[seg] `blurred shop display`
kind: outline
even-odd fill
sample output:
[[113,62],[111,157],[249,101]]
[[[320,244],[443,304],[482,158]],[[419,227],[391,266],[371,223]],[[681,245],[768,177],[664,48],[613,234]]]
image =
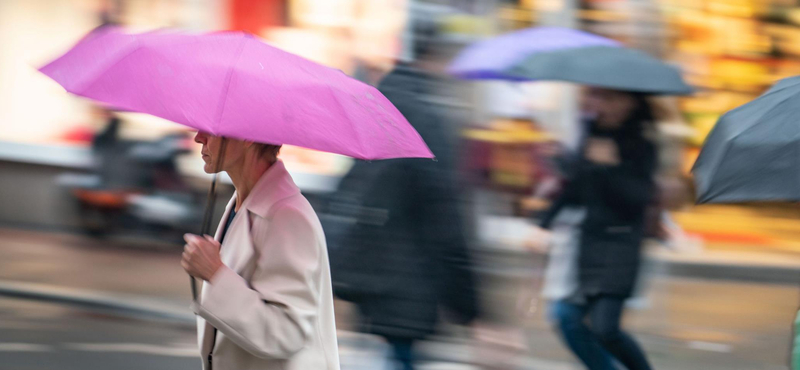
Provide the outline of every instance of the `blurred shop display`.
[[191,151],[191,138],[188,134],[180,133],[166,135],[154,141],[126,140],[119,137],[119,131],[123,121],[112,113],[105,128],[93,137],[92,147],[93,165],[87,172],[71,172],[63,174],[56,181],[73,198],[78,210],[77,217],[81,229],[89,235],[101,237],[116,233],[147,233],[173,241],[180,241],[185,232],[191,231],[199,221],[201,192],[194,189],[178,171],[177,158]]
[[[558,145],[553,136],[539,129],[535,121],[503,118],[492,121],[489,127],[468,129],[464,131],[465,151],[464,165],[469,176],[478,188],[511,194],[516,198],[513,202],[519,216],[525,213],[523,204],[527,198],[533,195],[536,187],[553,174],[555,168],[549,161],[554,154]],[[541,208],[546,207],[543,202]]]
[[685,170],[694,162],[700,146],[721,114],[755,98],[775,81],[783,77],[800,73],[800,62],[797,58],[800,53],[796,46],[800,40],[800,28],[796,18],[799,9],[795,3],[776,1],[736,0],[702,0],[695,3],[677,0],[661,0],[660,2],[672,34],[672,57],[684,66],[693,84],[705,91],[682,101],[682,108],[688,121],[695,131],[688,142]]
[[552,13],[570,13],[574,15],[575,25],[579,28],[621,41],[629,45],[674,62],[682,67],[691,83],[700,90],[696,95],[678,100],[680,111],[692,130],[691,134],[685,136],[687,146],[682,156],[684,171],[693,162],[699,147],[721,113],[753,99],[779,78],[800,74],[800,42],[800,6],[792,2],[745,0],[704,0],[696,1],[674,0],[635,1],[627,0],[588,0],[571,2],[565,1],[505,1],[497,8],[495,33],[501,33],[539,23]]
[[[424,4],[449,8],[439,20],[444,36],[454,49],[487,37],[539,25],[564,25],[609,37],[679,65],[698,92],[695,96],[670,100],[669,117],[659,124],[662,166],[667,175],[689,184],[688,173],[704,140],[721,113],[751,100],[779,78],[800,73],[800,7],[795,2],[743,0],[502,0],[490,1],[434,0],[54,0],[43,1],[5,1],[0,16],[3,41],[0,45],[0,78],[7,82],[0,86],[0,121],[15,123],[0,131],[0,140],[41,145],[87,146],[92,139],[90,127],[69,127],[90,117],[91,105],[69,96],[31,68],[61,52],[79,36],[102,24],[119,24],[136,30],[176,27],[193,31],[227,29],[248,31],[277,46],[353,75],[361,63],[382,64],[404,50],[395,36],[401,29],[410,6]],[[534,197],[547,175],[552,148],[573,145],[578,128],[573,87],[538,84],[520,87],[465,83],[451,86],[438,99],[460,117],[453,120],[469,174],[479,187],[502,193],[499,199],[515,199],[518,214],[545,206],[539,200],[519,201]],[[351,163],[349,159],[287,147],[282,152],[288,168],[307,174],[308,182],[325,184],[311,187],[314,192],[332,188]],[[127,128],[120,134],[125,140],[152,141],[169,134],[168,125],[125,114]],[[202,178],[191,161],[178,172],[191,178]],[[686,201],[682,207],[687,210],[692,202]]]

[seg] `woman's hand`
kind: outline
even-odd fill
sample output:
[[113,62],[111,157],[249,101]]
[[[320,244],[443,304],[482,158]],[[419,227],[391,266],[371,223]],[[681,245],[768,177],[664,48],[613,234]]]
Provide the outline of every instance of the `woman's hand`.
[[187,244],[185,246],[181,264],[186,272],[195,277],[209,282],[215,274],[223,265],[219,254],[220,248],[220,244],[210,236],[203,237],[191,234],[185,234],[184,238]]
[[550,231],[535,225],[532,225],[524,242],[524,247],[530,251],[534,252],[545,253],[548,251],[551,241],[552,235]]
[[588,139],[585,157],[590,161],[596,164],[610,166],[615,166],[620,164],[620,160],[618,146],[612,139],[600,138],[591,138]]

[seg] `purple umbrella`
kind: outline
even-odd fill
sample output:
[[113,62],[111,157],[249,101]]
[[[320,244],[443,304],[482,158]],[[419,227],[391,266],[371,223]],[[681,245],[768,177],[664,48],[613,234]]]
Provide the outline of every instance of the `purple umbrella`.
[[420,136],[397,109],[376,89],[349,77],[340,71],[323,66],[266,44],[251,35],[237,32],[226,32],[197,35],[161,31],[141,34],[127,34],[117,28],[102,28],[91,33],[65,54],[40,70],[72,93],[93,99],[120,109],[150,114],[216,135],[272,144],[288,144],[365,159],[383,159],[405,157],[432,158],[432,154]]
[[693,88],[684,81],[678,69],[641,51],[622,47],[618,42],[595,35],[575,30],[562,28],[533,28],[501,36],[478,43],[460,54],[451,66],[450,71],[455,76],[467,79],[499,79],[513,81],[563,81],[604,88],[649,94],[684,95],[693,93]]
[[[118,28],[104,27],[89,34],[64,55],[39,70],[71,92],[123,110],[147,113],[216,135],[270,144],[288,144],[365,159],[383,159],[407,157],[432,158],[432,154],[420,136],[393,104],[376,89],[349,77],[340,71],[323,66],[266,44],[248,34],[229,32],[195,35],[163,31],[140,34],[127,34]],[[210,189],[201,234],[207,234],[211,226],[216,180],[216,175]],[[192,292],[196,300],[196,285],[192,277]]]
[[465,79],[498,79],[519,81],[528,80],[522,77],[511,75],[507,72],[517,64],[536,54],[577,48],[603,46],[610,47],[623,47],[619,42],[593,34],[573,29],[550,27],[538,27],[518,31],[475,43],[459,54],[450,66],[449,71],[452,75]]

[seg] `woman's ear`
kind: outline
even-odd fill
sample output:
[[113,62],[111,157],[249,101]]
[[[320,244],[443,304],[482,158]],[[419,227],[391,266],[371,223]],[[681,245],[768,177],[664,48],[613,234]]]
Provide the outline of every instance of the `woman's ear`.
[[261,157],[261,144],[256,142],[244,140],[242,142],[242,147],[245,154],[257,157]]
[[259,144],[255,142],[246,140],[242,140],[244,152],[245,151],[249,153],[253,153],[256,155],[260,154],[259,153]]

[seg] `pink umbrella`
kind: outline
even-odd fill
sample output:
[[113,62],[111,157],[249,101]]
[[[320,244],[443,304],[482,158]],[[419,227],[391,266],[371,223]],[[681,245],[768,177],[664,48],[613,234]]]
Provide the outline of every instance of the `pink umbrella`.
[[[119,28],[103,27],[89,34],[64,55],[39,70],[71,92],[120,109],[151,114],[215,135],[272,144],[288,144],[365,159],[414,158],[433,158],[432,154],[420,136],[397,109],[376,89],[351,78],[340,71],[323,66],[261,42],[249,34],[230,32],[195,35],[171,32],[154,32],[142,34],[126,34]],[[201,234],[207,234],[211,226],[216,180],[216,175],[210,189]],[[193,277],[191,286],[195,300],[198,295]]]
[[39,70],[63,86],[69,92],[99,101],[121,109],[150,114],[216,135],[273,144],[288,144],[365,159],[382,159],[406,157],[433,158],[432,154],[420,136],[397,109],[376,89],[349,77],[340,71],[323,66],[266,44],[251,35],[237,32],[226,32],[197,35],[161,31],[141,34],[127,34],[118,28],[101,28],[89,34],[65,54]]

